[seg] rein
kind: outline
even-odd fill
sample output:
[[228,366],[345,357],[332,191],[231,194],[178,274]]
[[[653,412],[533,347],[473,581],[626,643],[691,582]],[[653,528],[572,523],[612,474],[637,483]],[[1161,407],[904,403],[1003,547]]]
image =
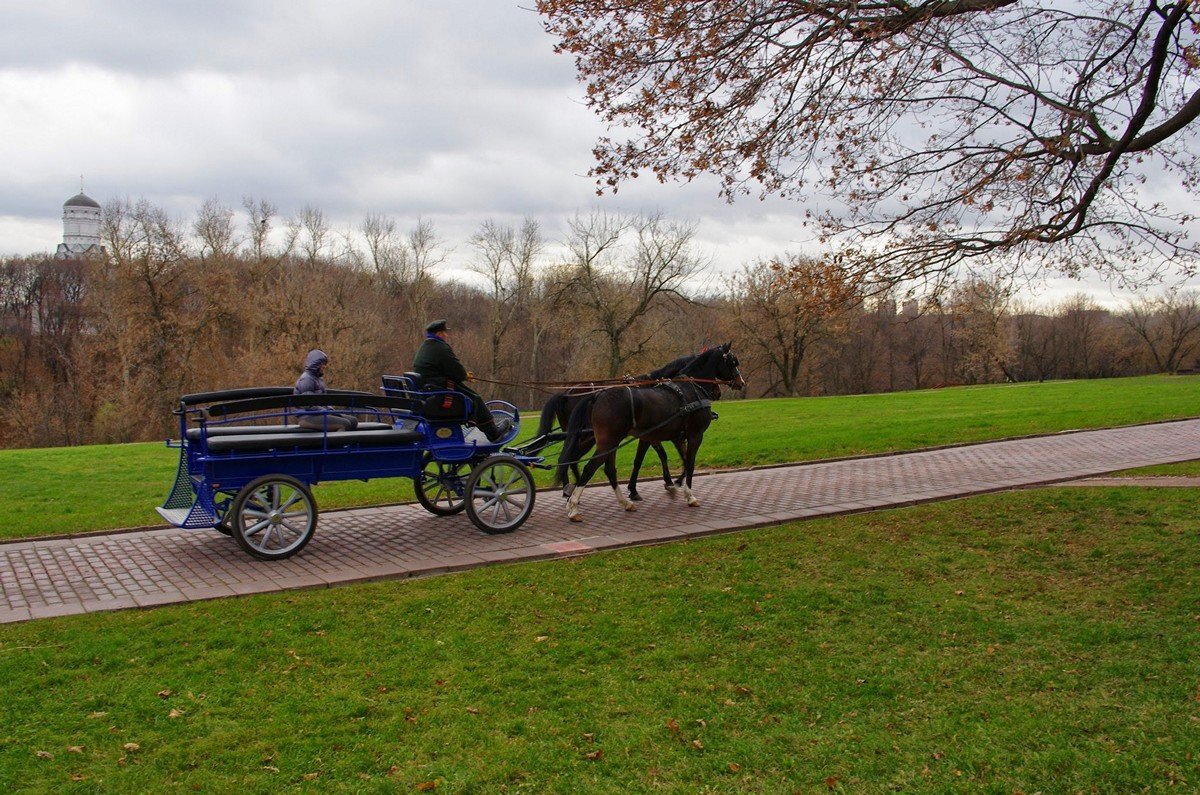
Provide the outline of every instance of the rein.
[[686,376],[667,377],[641,380],[629,379],[609,379],[589,381],[563,381],[559,382],[543,381],[516,382],[483,378],[475,376],[474,381],[505,386],[529,388],[550,394],[554,394],[571,392],[572,396],[586,396],[599,393],[613,388],[624,387],[652,387],[668,382],[695,383],[701,384],[732,385],[733,381],[729,379],[697,378]]

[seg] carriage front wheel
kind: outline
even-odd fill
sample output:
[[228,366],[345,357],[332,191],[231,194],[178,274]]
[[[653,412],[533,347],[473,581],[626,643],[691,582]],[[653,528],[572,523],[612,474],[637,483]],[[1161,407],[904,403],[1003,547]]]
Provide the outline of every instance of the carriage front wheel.
[[234,539],[251,556],[264,560],[280,560],[296,554],[311,540],[317,525],[317,507],[308,486],[293,477],[275,474],[257,478],[239,491],[232,505],[229,521]]
[[514,531],[524,523],[533,509],[536,493],[532,474],[525,464],[515,458],[505,455],[488,457],[474,468],[467,483],[466,511],[473,524],[486,533],[499,534]]

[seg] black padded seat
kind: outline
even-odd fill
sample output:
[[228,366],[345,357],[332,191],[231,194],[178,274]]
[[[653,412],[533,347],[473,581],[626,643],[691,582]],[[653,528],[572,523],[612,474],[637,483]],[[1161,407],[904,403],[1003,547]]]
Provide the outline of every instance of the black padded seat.
[[388,428],[384,430],[362,430],[334,432],[327,435],[319,432],[302,433],[254,434],[216,436],[208,439],[207,450],[211,453],[235,451],[242,452],[254,452],[281,449],[321,449],[328,438],[328,448],[338,448],[355,446],[371,447],[399,446],[417,443],[425,439],[425,434],[414,430],[396,430]]
[[[250,425],[246,426],[224,425],[216,425],[207,427],[207,434],[209,438],[232,435],[271,434],[321,434],[320,430],[304,428],[297,425]],[[365,431],[391,430],[393,426],[387,423],[375,422],[361,422],[357,425],[356,430]],[[202,436],[200,427],[187,430],[187,438],[191,441],[198,441]]]

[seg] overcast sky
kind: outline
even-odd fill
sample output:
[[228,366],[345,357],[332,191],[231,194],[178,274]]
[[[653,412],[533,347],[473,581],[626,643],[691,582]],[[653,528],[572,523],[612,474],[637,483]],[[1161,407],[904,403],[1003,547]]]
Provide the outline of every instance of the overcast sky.
[[[423,216],[452,249],[450,267],[464,269],[473,253],[466,241],[485,219],[517,225],[523,216],[537,218],[550,241],[560,239],[570,216],[594,210],[663,213],[698,224],[697,252],[711,260],[710,273],[729,272],[754,259],[806,248],[801,203],[746,198],[731,206],[718,197],[715,180],[664,186],[644,177],[612,196],[598,197],[588,176],[592,146],[604,128],[583,105],[571,58],[558,55],[527,0],[410,0],[142,2],[44,0],[4,3],[0,23],[0,255],[52,251],[62,238],[62,202],[77,192],[83,175],[86,193],[103,204],[114,198],[145,199],[186,220],[205,199],[214,197],[237,209],[245,196],[272,201],[285,218],[312,204],[340,231],[356,227],[367,213],[389,214],[406,230]],[[1046,301],[1085,289],[1105,304],[1115,301],[1106,286],[1072,283],[1047,285],[1037,296]]]

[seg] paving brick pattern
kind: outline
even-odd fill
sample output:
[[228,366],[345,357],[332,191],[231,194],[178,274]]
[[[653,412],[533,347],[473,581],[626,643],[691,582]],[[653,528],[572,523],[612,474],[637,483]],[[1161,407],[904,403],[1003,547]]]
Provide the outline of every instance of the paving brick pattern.
[[1082,478],[1134,467],[1200,458],[1200,419],[991,443],[862,459],[717,473],[696,478],[695,491],[703,505],[689,508],[681,499],[671,499],[651,480],[641,490],[645,500],[634,514],[622,511],[607,486],[589,488],[583,498],[584,523],[567,522],[564,501],[556,492],[539,492],[531,520],[513,534],[490,536],[477,531],[465,515],[433,517],[416,504],[332,512],[322,515],[314,539],[298,556],[280,562],[261,562],[248,557],[233,540],[212,530],[161,529],[74,538],[0,544],[0,623],[96,611],[149,606],[270,591],[447,572],[496,563],[555,558],[613,548],[668,541],[793,520],[895,506]]

